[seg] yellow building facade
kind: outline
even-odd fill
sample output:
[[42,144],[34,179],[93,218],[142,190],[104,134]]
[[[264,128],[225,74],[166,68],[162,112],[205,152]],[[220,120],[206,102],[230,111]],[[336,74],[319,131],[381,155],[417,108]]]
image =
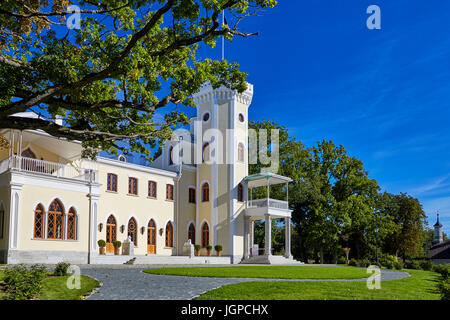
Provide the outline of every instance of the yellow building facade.
[[[122,155],[114,159],[99,157],[94,161],[81,158],[82,147],[80,143],[57,138],[40,131],[12,131],[4,128],[0,132],[9,142],[9,148],[0,150],[0,263],[55,263],[63,261],[74,263],[123,263],[134,257],[151,264],[151,257],[183,257],[188,243],[201,245],[200,256],[207,257],[207,248],[219,245],[223,248],[221,260],[208,259],[214,263],[238,263],[250,257],[253,241],[250,233],[253,220],[264,216],[247,217],[248,201],[248,111],[254,91],[251,84],[246,92],[239,94],[223,87],[215,89],[206,84],[194,97],[197,107],[197,116],[191,120],[191,129],[180,132],[164,146],[161,156],[149,165],[136,165]],[[114,241],[131,242],[132,250],[127,256],[114,254]],[[105,255],[100,255],[99,240],[106,241]],[[205,263],[207,258],[189,257]],[[24,117],[37,116],[27,112]],[[286,206],[283,215],[290,212]]]

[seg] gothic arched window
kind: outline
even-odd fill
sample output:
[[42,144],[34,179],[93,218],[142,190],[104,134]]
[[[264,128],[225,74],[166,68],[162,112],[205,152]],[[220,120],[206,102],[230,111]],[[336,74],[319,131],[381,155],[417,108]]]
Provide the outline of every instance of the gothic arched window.
[[136,220],[133,217],[129,220],[128,225],[128,235],[131,239],[135,246],[137,246],[137,240],[138,228]]
[[173,226],[171,222],[169,221],[166,226],[166,235],[165,233],[166,239],[166,247],[171,248],[173,247]]
[[43,233],[44,221],[44,210],[42,205],[38,204],[34,212],[34,227],[33,238],[38,239],[42,239],[44,235]]
[[56,239],[61,240],[63,239],[64,213],[64,209],[61,203],[57,198],[49,206],[47,222],[47,239]]
[[202,228],[202,248],[206,248],[209,244],[209,227],[207,223],[205,222],[204,221]]

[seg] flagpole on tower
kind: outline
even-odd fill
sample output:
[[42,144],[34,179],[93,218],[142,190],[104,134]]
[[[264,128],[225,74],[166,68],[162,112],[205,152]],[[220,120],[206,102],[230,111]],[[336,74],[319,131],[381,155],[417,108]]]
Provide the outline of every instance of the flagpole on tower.
[[[225,59],[225,42],[224,35],[222,35],[222,61],[226,60]],[[222,29],[225,24],[225,12],[223,9],[222,14]]]

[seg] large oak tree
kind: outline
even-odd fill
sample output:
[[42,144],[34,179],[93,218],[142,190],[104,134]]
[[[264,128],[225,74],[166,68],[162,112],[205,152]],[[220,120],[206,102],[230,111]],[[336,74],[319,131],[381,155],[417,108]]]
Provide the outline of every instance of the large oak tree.
[[[23,129],[41,129],[55,136],[82,141],[85,147],[84,156],[93,156],[101,149],[115,152],[124,148],[149,154],[149,149],[162,140],[169,138],[173,127],[188,120],[186,116],[176,108],[155,120],[155,111],[171,104],[193,106],[192,96],[206,81],[217,87],[223,85],[242,93],[246,88],[246,74],[240,71],[237,64],[225,61],[199,60],[197,56],[200,44],[214,46],[217,39],[223,36],[229,40],[236,36],[247,37],[257,33],[247,33],[239,29],[242,20],[276,4],[277,0],[80,0],[75,3],[79,8],[81,17],[80,29],[67,29],[67,20],[73,24],[74,12],[68,9],[72,2],[68,0],[3,0],[0,4],[0,128]],[[20,118],[13,114],[33,110],[40,118]],[[220,15],[224,9],[229,21],[222,25]],[[52,120],[59,116],[63,118],[63,125],[59,125]]]

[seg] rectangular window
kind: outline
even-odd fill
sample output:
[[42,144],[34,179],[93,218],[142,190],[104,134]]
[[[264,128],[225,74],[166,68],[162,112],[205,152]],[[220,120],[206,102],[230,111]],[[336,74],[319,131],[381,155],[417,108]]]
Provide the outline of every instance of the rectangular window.
[[135,178],[131,178],[130,176],[129,181],[129,189],[128,193],[131,195],[138,195],[138,188],[137,184],[138,180]]
[[156,192],[157,183],[153,181],[149,181],[148,184],[148,197],[153,198],[157,198],[157,190]]
[[169,200],[174,200],[174,196],[173,187],[174,189],[173,185],[167,184],[166,187],[166,199]]
[[117,192],[117,176],[116,174],[108,173],[107,176],[107,189],[108,191]]
[[189,188],[189,203],[196,203],[196,192],[195,188]]

